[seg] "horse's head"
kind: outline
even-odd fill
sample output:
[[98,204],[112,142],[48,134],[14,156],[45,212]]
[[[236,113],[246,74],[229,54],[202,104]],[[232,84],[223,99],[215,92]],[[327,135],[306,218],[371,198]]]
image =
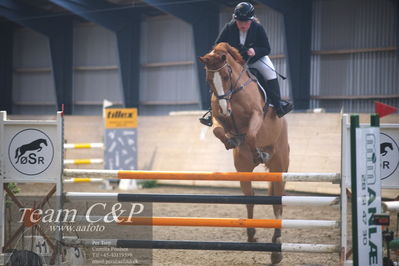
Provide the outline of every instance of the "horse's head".
[[207,81],[210,86],[213,93],[218,99],[222,114],[227,117],[231,115],[231,107],[229,102],[231,97],[231,93],[233,90],[234,83],[233,76],[237,65],[244,64],[244,61],[241,56],[236,49],[232,47],[226,43],[218,43],[211,52],[199,58],[201,62],[205,64],[206,73],[206,77]]

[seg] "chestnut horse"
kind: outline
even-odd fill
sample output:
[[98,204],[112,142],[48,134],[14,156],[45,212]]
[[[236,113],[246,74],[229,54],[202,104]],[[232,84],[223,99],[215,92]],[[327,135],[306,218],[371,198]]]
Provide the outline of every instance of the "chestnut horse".
[[[285,118],[279,118],[271,107],[265,105],[266,101],[259,90],[257,83],[248,75],[244,60],[237,50],[226,43],[218,43],[210,53],[200,57],[200,61],[205,64],[206,78],[213,92],[211,101],[212,113],[215,121],[214,135],[225,145],[226,149],[233,149],[234,164],[237,172],[252,172],[257,165],[264,164],[272,172],[287,172],[289,164],[289,150],[287,124]],[[269,194],[275,196],[283,196],[285,183],[277,182],[271,182],[269,189]],[[241,189],[245,195],[250,196],[254,195],[254,191],[250,182],[240,181]],[[280,204],[273,206],[275,219],[281,219],[283,209]],[[256,242],[255,228],[247,228],[248,242]],[[272,243],[281,243],[281,229],[275,229],[272,239]],[[279,252],[273,252],[271,256],[272,263],[277,263],[281,261],[283,255]],[[254,205],[246,205],[248,218],[253,218]]]

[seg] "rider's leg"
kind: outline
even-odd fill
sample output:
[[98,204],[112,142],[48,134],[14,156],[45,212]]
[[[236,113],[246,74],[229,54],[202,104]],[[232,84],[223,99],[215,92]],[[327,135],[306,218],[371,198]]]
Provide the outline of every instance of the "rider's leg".
[[280,89],[278,81],[276,72],[273,70],[275,69],[273,64],[268,56],[264,56],[255,62],[249,65],[249,67],[257,69],[262,75],[266,82],[266,88],[265,88],[267,95],[270,99],[278,116],[281,117],[293,109],[293,105],[284,101],[281,101]]
[[267,93],[270,98],[271,98],[271,102],[273,103],[276,113],[279,117],[282,117],[293,109],[293,105],[291,103],[284,101],[281,100],[280,89],[279,84],[277,78],[276,79],[268,80],[266,83]]

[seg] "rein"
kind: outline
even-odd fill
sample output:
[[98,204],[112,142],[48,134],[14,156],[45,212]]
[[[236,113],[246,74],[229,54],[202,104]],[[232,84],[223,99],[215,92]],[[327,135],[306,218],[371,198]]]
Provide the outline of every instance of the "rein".
[[[241,86],[237,87],[236,86],[242,75],[246,70],[246,66],[249,59],[248,59],[243,67],[241,72],[240,72],[239,76],[233,86],[233,83],[231,83],[231,87],[228,92],[222,95],[216,95],[217,99],[219,100],[223,99],[229,101],[230,101],[233,95],[243,89],[250,83],[253,81],[250,77],[245,83],[244,82]],[[228,63],[226,60],[226,63],[221,67],[217,69],[208,69],[206,66],[206,71],[214,73],[219,71],[225,67],[227,66],[229,68],[229,72],[230,80],[232,80],[232,67]]]
[[[222,95],[216,95],[216,98],[219,100],[223,99],[229,101],[231,101],[233,95],[243,89],[253,81],[255,81],[251,78],[250,78],[245,82],[238,87],[236,87],[236,86],[242,75],[247,69],[247,64],[250,58],[248,58],[248,59],[245,63],[237,79],[234,83],[234,86],[232,82],[231,81],[231,86],[228,92]],[[228,62],[226,61],[224,65],[217,69],[208,69],[206,66],[206,71],[214,73],[219,71],[226,67],[230,68],[229,69],[229,73],[230,81],[232,80],[232,68]],[[232,134],[236,137],[242,138],[246,135],[245,134],[241,134],[238,129],[233,113],[231,113],[231,117],[234,129],[236,132],[236,134]]]

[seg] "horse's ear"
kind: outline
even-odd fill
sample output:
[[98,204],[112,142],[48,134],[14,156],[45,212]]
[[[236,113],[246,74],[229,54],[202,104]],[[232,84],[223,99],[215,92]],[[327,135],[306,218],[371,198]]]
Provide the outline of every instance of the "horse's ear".
[[206,64],[208,62],[208,58],[205,56],[201,56],[203,57],[199,57],[199,59],[202,63]]

